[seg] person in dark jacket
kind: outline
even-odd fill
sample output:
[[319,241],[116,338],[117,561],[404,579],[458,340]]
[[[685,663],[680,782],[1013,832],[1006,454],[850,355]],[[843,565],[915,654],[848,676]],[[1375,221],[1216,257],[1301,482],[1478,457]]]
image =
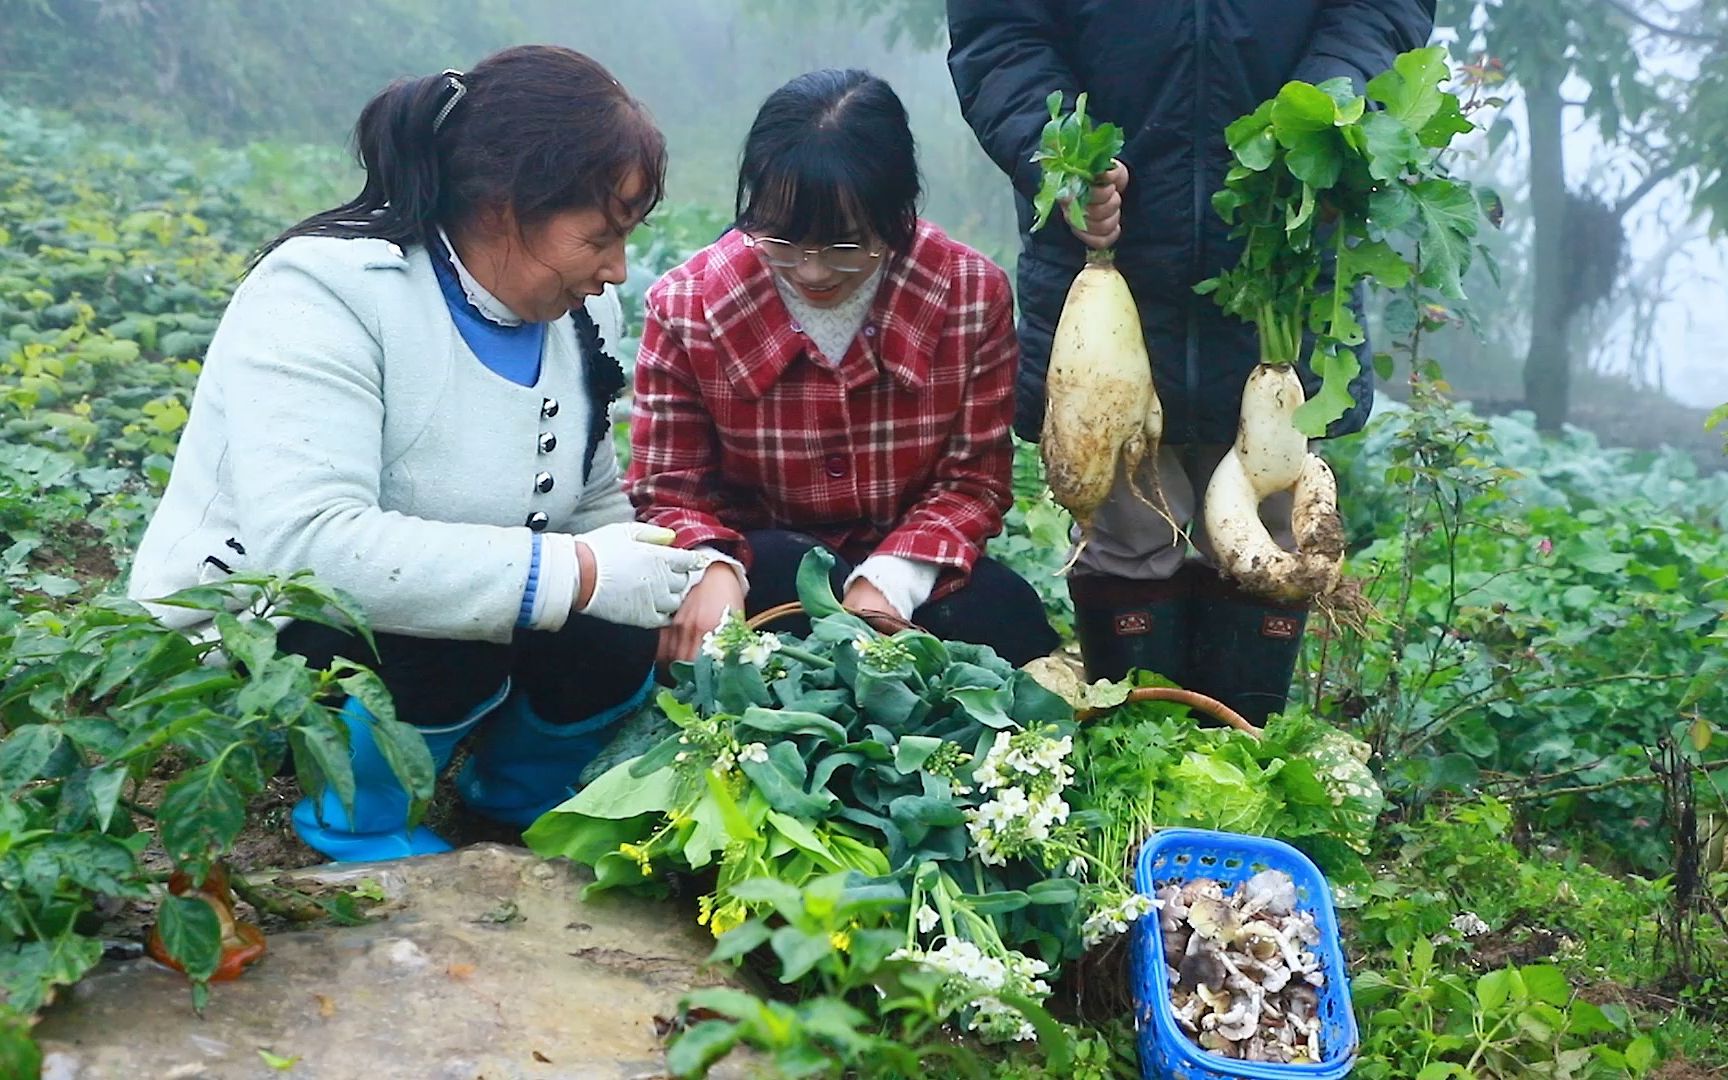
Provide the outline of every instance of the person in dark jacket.
[[[1017,268],[1022,352],[1014,427],[1024,439],[1039,439],[1051,339],[1069,287],[1091,248],[1111,247],[1135,297],[1165,417],[1165,444],[1154,467],[1174,513],[1191,522],[1199,561],[1188,559],[1187,544],[1119,478],[1070,579],[1080,645],[1090,678],[1121,678],[1131,666],[1154,670],[1260,720],[1283,707],[1299,649],[1306,608],[1274,606],[1234,589],[1213,570],[1198,504],[1212,470],[1235,437],[1242,385],[1260,355],[1254,329],[1191,291],[1195,284],[1234,264],[1241,250],[1209,203],[1231,163],[1223,129],[1289,82],[1350,78],[1359,92],[1400,53],[1424,44],[1433,27],[1435,0],[1192,0],[1183,4],[1128,0],[948,0],[949,66],[965,119],[1016,190],[1023,244]],[[1083,231],[1056,222],[1033,234],[1031,200],[1040,185],[1039,166],[1031,160],[1047,117],[1046,97],[1060,89],[1070,109],[1079,92],[1089,93],[1089,115],[1121,126],[1126,139],[1118,164],[1093,187]],[[1371,364],[1352,385],[1356,406],[1329,429],[1330,436],[1352,433],[1364,424],[1372,395]],[[1260,510],[1274,536],[1289,546],[1288,498],[1273,497]]]

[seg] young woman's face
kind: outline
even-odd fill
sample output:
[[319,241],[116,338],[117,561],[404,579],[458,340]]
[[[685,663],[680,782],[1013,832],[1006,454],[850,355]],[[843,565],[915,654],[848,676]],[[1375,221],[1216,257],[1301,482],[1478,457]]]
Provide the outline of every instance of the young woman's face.
[[[490,292],[526,322],[549,322],[560,318],[609,285],[621,285],[626,279],[625,245],[635,220],[616,228],[600,209],[564,210],[531,225],[519,227],[510,210],[499,214],[495,226],[473,230],[459,250],[464,262]],[[618,196],[625,206],[642,189],[643,177],[633,177]],[[462,247],[479,247],[473,255]]]
[[824,241],[808,238],[794,242],[762,232],[751,237],[753,245],[768,268],[811,305],[824,308],[838,306],[854,295],[870,277],[881,260],[885,245],[865,230],[856,229],[841,241]]

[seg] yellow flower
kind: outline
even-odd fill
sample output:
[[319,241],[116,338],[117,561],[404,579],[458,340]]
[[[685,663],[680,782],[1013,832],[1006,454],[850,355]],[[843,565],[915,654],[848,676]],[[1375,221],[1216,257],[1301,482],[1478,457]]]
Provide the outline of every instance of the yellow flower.
[[851,934],[849,930],[831,932],[829,939],[832,947],[843,953],[848,951],[851,941]]
[[713,904],[714,898],[712,894],[706,894],[698,898],[698,924],[707,926],[713,914]]
[[714,911],[710,928],[716,939],[746,921],[746,911],[740,902],[734,900],[728,902]]

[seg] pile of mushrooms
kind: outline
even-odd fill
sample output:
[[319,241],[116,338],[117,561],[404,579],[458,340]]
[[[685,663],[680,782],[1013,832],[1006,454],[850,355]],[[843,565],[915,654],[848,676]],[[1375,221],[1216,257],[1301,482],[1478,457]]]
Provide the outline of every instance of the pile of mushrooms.
[[1311,949],[1322,937],[1311,913],[1298,911],[1295,885],[1289,874],[1269,869],[1251,876],[1228,898],[1219,882],[1203,878],[1161,887],[1155,896],[1162,902],[1159,916],[1171,1002],[1178,1025],[1202,1048],[1225,1058],[1267,1063],[1312,1064],[1322,1062],[1318,989],[1326,983],[1321,960]]

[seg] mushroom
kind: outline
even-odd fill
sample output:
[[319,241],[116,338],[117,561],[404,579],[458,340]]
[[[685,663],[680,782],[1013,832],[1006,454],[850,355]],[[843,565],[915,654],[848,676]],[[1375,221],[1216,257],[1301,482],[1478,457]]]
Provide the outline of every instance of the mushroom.
[[1222,951],[1216,943],[1198,933],[1189,936],[1187,948],[1178,967],[1179,984],[1185,986],[1217,987],[1222,985],[1229,972],[1225,965]]
[[1289,916],[1295,909],[1297,898],[1294,881],[1288,874],[1274,870],[1263,870],[1249,878],[1241,887],[1240,894],[1243,898],[1241,909],[1243,917],[1250,917],[1263,911],[1273,916]]

